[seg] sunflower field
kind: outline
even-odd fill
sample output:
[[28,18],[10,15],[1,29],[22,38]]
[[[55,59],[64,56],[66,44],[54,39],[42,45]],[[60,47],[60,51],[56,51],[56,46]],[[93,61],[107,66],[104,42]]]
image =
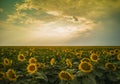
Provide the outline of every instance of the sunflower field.
[[0,84],[91,84],[120,84],[120,47],[59,47],[55,46],[57,47],[0,47]]

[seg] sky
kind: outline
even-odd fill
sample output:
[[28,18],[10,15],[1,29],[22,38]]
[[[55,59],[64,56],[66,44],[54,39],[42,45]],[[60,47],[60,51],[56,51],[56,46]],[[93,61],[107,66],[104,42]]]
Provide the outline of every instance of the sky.
[[0,0],[0,46],[120,46],[120,0]]

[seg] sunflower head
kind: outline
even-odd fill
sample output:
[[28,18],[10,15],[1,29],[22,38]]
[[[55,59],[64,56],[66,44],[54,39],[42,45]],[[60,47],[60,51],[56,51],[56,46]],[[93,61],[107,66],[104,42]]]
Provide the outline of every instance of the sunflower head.
[[90,57],[91,61],[96,62],[100,61],[99,60],[99,56],[98,55],[93,53],[93,54],[90,55]]
[[27,67],[27,72],[31,73],[29,74],[34,74],[37,70],[38,69],[36,64],[34,63],[30,63]]
[[120,50],[119,49],[115,49],[114,52],[116,54],[120,53]]
[[3,80],[5,76],[4,72],[0,72],[0,80]]
[[29,60],[29,63],[37,63],[37,59],[33,57],[32,56]]
[[11,81],[16,81],[17,80],[17,76],[16,73],[13,69],[9,69],[6,73],[7,78]]
[[10,60],[8,58],[4,58],[4,65],[10,65]]
[[78,69],[85,73],[88,73],[92,71],[92,67],[93,67],[91,63],[85,61],[83,62],[82,62],[79,64]]
[[115,55],[115,54],[114,50],[110,50],[109,53],[111,55]]
[[116,70],[116,66],[112,63],[108,62],[105,64],[105,68],[109,70],[115,71]]
[[74,80],[74,76],[70,73],[66,71],[61,71],[58,75],[61,81],[62,80]]
[[72,64],[71,60],[67,58],[66,61],[66,65],[71,68],[72,68]]
[[80,62],[91,62],[91,60],[90,59],[85,57],[85,59],[84,57],[81,61],[80,59]]
[[43,68],[41,69],[45,68],[45,63],[37,63],[37,67],[39,68]]
[[117,58],[120,62],[120,54],[119,55],[118,53]]
[[77,52],[75,53],[77,57],[77,58],[81,58],[82,54],[82,50],[81,52]]
[[95,52],[92,50],[90,50],[89,53],[92,54]]
[[102,50],[102,54],[107,55],[108,52],[104,50],[103,52]]
[[18,56],[18,60],[22,62],[25,61],[25,56],[23,54],[19,54]]
[[55,58],[53,58],[50,60],[50,64],[53,65],[54,65],[55,61]]

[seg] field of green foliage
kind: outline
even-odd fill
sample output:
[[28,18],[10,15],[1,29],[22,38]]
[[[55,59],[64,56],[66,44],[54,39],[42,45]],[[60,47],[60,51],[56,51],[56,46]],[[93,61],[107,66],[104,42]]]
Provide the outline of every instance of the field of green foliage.
[[89,47],[0,47],[0,84],[91,84],[120,84],[120,47],[93,47],[95,48]]

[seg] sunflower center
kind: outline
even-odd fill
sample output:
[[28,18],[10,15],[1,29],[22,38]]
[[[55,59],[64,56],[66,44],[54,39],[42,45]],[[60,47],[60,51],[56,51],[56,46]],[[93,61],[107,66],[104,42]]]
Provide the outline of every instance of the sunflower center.
[[116,68],[111,64],[109,64],[108,67],[109,69],[114,70]]
[[9,63],[8,60],[5,60],[5,63],[8,64]]
[[9,73],[10,78],[16,78],[15,72],[14,74],[11,70]]
[[20,56],[20,59],[24,59],[24,57],[22,56]]
[[114,54],[113,50],[112,52],[111,50],[111,54]]
[[117,53],[119,50],[114,51]]
[[30,66],[29,70],[30,68],[30,71],[34,71],[35,70],[35,66]]
[[98,58],[95,54],[92,58],[95,60],[99,59]]
[[67,80],[71,79],[70,78],[70,77],[67,73],[64,73],[60,75]]
[[82,63],[82,69],[85,70],[90,70],[91,68],[89,64],[88,63],[84,63],[83,65]]

